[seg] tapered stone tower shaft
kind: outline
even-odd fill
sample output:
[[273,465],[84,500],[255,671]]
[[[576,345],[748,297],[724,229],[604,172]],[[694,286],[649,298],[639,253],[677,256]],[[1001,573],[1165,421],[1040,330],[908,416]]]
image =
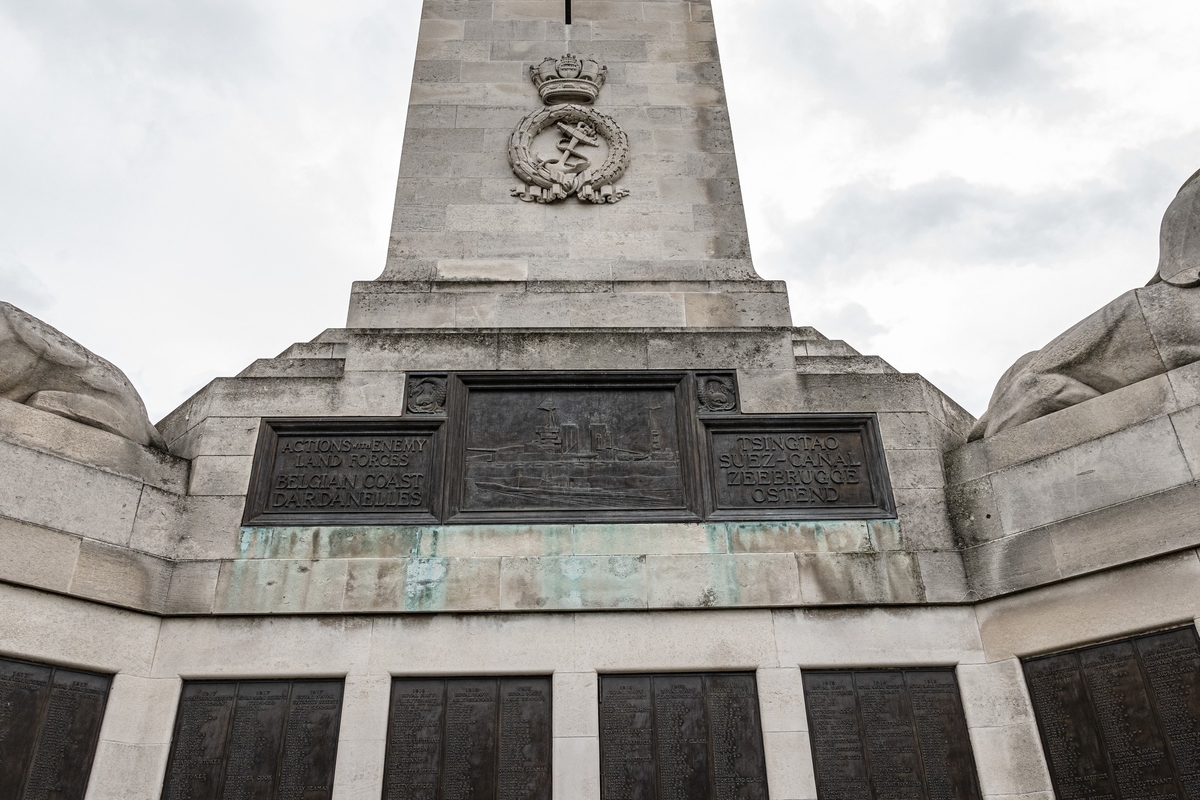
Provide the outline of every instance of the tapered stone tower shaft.
[[[711,9],[707,2],[616,0],[575,3],[572,25],[564,24],[564,0],[425,0],[386,268],[378,280],[354,285],[349,327],[712,327],[787,326],[791,324],[783,283],[760,280],[752,265]],[[597,99],[573,120],[528,123],[529,115],[561,106],[553,95],[543,102],[530,69],[568,54],[604,70]],[[606,162],[625,161],[609,203],[580,200],[588,191],[542,203],[549,192],[514,175],[512,144],[521,129],[530,134],[529,169],[548,159],[547,175],[559,168],[569,179],[602,172]],[[565,131],[580,132],[577,124],[592,125],[562,162]],[[573,76],[574,61],[556,67],[567,79]],[[617,127],[605,132],[605,118]]]

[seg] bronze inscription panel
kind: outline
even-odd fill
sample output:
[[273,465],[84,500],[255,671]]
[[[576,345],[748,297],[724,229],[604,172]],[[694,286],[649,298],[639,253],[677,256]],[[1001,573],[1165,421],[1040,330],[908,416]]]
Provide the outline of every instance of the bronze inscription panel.
[[678,510],[686,507],[680,430],[675,392],[670,388],[579,389],[549,386],[542,388],[473,389],[467,401],[462,512],[613,510]]
[[746,417],[707,421],[706,426],[709,441],[710,475],[715,511],[713,518],[868,518],[895,515],[891,494],[882,465],[883,452],[873,416]]
[[231,796],[256,800],[330,800],[332,791],[344,682],[337,680],[260,681],[186,681],[182,691],[162,800],[220,800]]
[[1024,668],[1057,796],[1072,799],[1105,796],[1116,798],[1181,798],[1200,800],[1200,646],[1194,626],[1145,636],[1026,661]]
[[601,800],[765,800],[768,796],[755,678],[750,674],[688,674],[679,675],[624,675],[600,676]]
[[293,524],[348,524],[386,521],[433,522],[439,464],[439,421],[359,418],[327,419],[267,419],[262,426],[243,525]]
[[393,680],[383,795],[383,800],[551,800],[551,686],[549,677],[507,678],[398,679]]
[[85,794],[111,680],[108,676],[0,658],[0,797],[18,800],[82,800]]
[[952,670],[908,669],[904,670],[836,670],[804,671],[803,682],[820,800],[979,800],[980,793],[957,683]]

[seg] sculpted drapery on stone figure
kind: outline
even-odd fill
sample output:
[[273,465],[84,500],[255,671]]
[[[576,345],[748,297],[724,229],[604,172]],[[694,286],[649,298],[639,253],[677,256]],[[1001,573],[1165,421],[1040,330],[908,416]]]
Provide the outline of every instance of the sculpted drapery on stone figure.
[[987,410],[972,429],[970,439],[976,440],[1176,368],[1200,360],[1200,170],[1185,183],[1165,213],[1160,232],[1160,261],[1156,274],[1145,287],[1129,291],[1066,331],[1041,349],[1024,355],[1000,378]]
[[68,418],[124,437],[143,445],[166,449],[162,436],[149,419],[143,402],[130,381],[119,369],[52,327],[8,303],[0,302],[0,397]]

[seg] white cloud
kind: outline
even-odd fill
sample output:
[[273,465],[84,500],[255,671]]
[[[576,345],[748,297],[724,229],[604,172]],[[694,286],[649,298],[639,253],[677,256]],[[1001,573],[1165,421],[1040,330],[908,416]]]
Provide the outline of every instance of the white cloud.
[[[996,379],[1019,354],[1038,347],[1124,290],[1144,283],[1154,273],[1159,219],[1178,187],[1200,164],[1200,106],[1183,101],[1200,66],[1200,53],[1191,44],[1200,32],[1200,10],[1183,3],[1163,3],[1153,14],[1129,2],[924,2],[897,0],[716,0],[715,6],[754,254],[761,275],[788,280],[796,324],[813,324],[865,351],[873,349],[901,369],[923,372],[976,414],[982,412]],[[840,318],[848,304],[860,304],[880,330],[860,331]]]

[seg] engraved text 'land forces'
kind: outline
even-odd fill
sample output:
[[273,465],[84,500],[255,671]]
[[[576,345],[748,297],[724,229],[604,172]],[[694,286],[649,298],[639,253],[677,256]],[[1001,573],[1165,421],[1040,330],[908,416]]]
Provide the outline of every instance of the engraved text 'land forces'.
[[594,102],[606,78],[607,68],[594,60],[568,54],[559,58],[547,58],[539,65],[531,68],[531,79],[547,106],[531,113],[521,120],[510,139],[509,160],[515,174],[523,183],[512,191],[513,196],[527,202],[550,203],[573,195],[582,201],[600,204],[617,202],[629,193],[614,186],[627,168],[629,160],[628,136],[612,118],[585,105]]

